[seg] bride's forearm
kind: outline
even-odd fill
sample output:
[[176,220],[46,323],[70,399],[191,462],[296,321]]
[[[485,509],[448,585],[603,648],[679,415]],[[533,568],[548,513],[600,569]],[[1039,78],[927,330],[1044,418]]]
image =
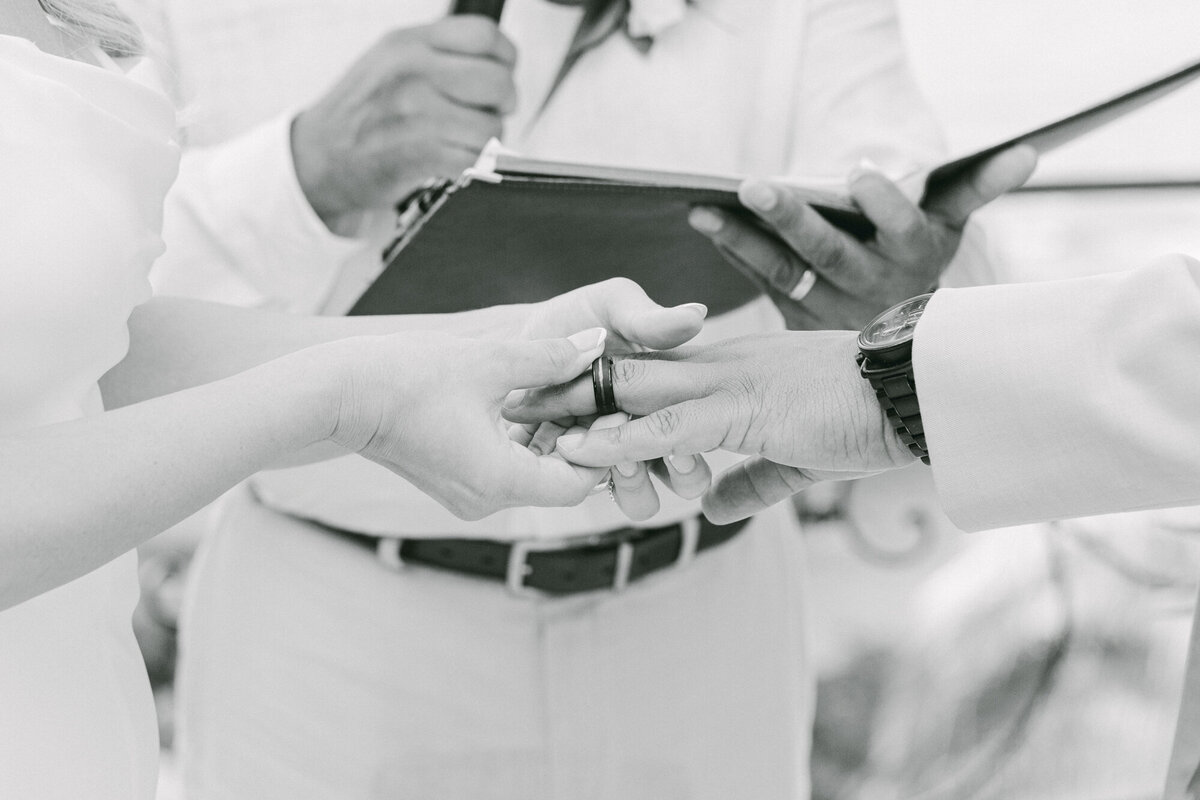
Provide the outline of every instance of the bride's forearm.
[[354,336],[380,335],[410,330],[435,330],[462,336],[490,336],[514,334],[520,327],[524,306],[505,306],[451,314],[382,316],[374,317],[309,317],[240,308],[199,301],[165,297],[156,298],[136,309],[130,320],[130,348],[126,358],[101,380],[106,407],[115,408],[227,377],[280,356],[321,343]]
[[0,482],[4,495],[0,535],[0,610],[82,575],[112,559],[197,510],[255,471],[328,435],[339,394],[337,379],[321,359],[306,351],[212,384],[87,418],[0,437]]

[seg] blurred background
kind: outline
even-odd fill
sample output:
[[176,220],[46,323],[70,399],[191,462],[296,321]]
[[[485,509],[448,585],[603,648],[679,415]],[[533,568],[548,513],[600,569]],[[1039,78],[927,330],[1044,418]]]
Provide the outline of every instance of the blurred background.
[[[916,468],[858,484],[820,486],[796,502],[809,538],[813,634],[821,675],[814,749],[814,797],[824,800],[903,798],[1067,798],[1121,800],[1158,797],[1168,754],[1200,561],[1200,513],[1187,509],[963,535],[938,511],[926,469]],[[1189,0],[899,0],[917,77],[942,119],[951,153],[963,153],[1048,121],[1200,57],[1200,3]],[[1172,251],[1200,255],[1200,85],[1192,86],[1044,159],[1029,191],[1013,194],[978,215],[1003,280],[1044,280],[1127,269]],[[143,602],[135,622],[159,701],[165,756],[161,797],[179,796],[170,759],[175,630],[189,556],[201,527],[199,523],[165,534],[143,549]]]
[[[1173,731],[1195,587],[1200,516],[1195,510],[1125,516],[966,535],[956,531],[928,496],[928,473],[912,470],[800,499],[800,513],[827,519],[810,527],[811,581],[822,673],[814,754],[815,798],[1158,798]],[[919,81],[942,120],[951,153],[963,153],[1016,134],[1200,58],[1200,4],[1185,0],[900,0],[906,36]],[[1047,280],[1128,269],[1170,252],[1200,253],[1200,85],[1193,86],[1044,158],[1028,191],[1008,196],[978,214],[1003,281]]]

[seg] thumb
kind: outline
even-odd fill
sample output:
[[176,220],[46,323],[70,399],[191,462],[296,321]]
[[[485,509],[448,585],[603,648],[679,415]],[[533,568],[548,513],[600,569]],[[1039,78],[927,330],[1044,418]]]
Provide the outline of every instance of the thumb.
[[1033,173],[1037,163],[1038,155],[1035,149],[1027,145],[1019,144],[987,159],[983,163],[939,189],[922,204],[927,213],[941,218],[954,227],[962,227],[973,212],[1000,196],[1023,185]]
[[626,279],[611,279],[587,288],[587,299],[598,320],[618,336],[633,344],[655,349],[671,349],[693,338],[702,328],[708,309],[701,303],[689,303],[669,308],[660,305],[650,298],[636,282]]
[[494,373],[503,384],[505,394],[514,389],[534,388],[565,383],[574,379],[587,369],[593,360],[603,354],[607,331],[603,328],[592,328],[565,338],[510,342],[500,345],[494,363]]

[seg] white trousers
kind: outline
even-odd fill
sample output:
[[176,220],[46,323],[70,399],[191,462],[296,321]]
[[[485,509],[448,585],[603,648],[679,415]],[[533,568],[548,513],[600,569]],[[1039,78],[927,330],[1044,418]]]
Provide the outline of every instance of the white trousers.
[[244,494],[234,497],[197,560],[183,623],[179,703],[184,780],[192,800],[307,800],[386,798],[393,800],[638,800],[794,800],[808,797],[808,762],[813,694],[802,621],[803,545],[789,509],[774,510],[754,521],[734,540],[698,555],[690,565],[637,580],[622,593],[600,592],[563,599],[513,598],[499,583],[418,567],[390,571],[364,549],[264,508]]

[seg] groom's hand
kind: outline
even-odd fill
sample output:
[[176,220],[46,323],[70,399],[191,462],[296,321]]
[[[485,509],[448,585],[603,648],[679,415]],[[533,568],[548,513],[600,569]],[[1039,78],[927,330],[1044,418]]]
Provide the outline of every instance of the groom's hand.
[[[603,466],[671,456],[691,456],[720,448],[754,457],[721,475],[705,501],[705,512],[717,522],[738,518],[785,498],[818,480],[851,478],[912,463],[914,459],[887,422],[869,385],[860,377],[855,363],[856,335],[847,331],[756,336],[726,341],[713,346],[631,356],[617,362],[613,377],[617,402],[626,412],[643,416],[614,428],[559,437],[556,450],[572,462],[589,466]],[[510,395],[504,414],[514,422],[595,413],[590,377],[562,386]]]

